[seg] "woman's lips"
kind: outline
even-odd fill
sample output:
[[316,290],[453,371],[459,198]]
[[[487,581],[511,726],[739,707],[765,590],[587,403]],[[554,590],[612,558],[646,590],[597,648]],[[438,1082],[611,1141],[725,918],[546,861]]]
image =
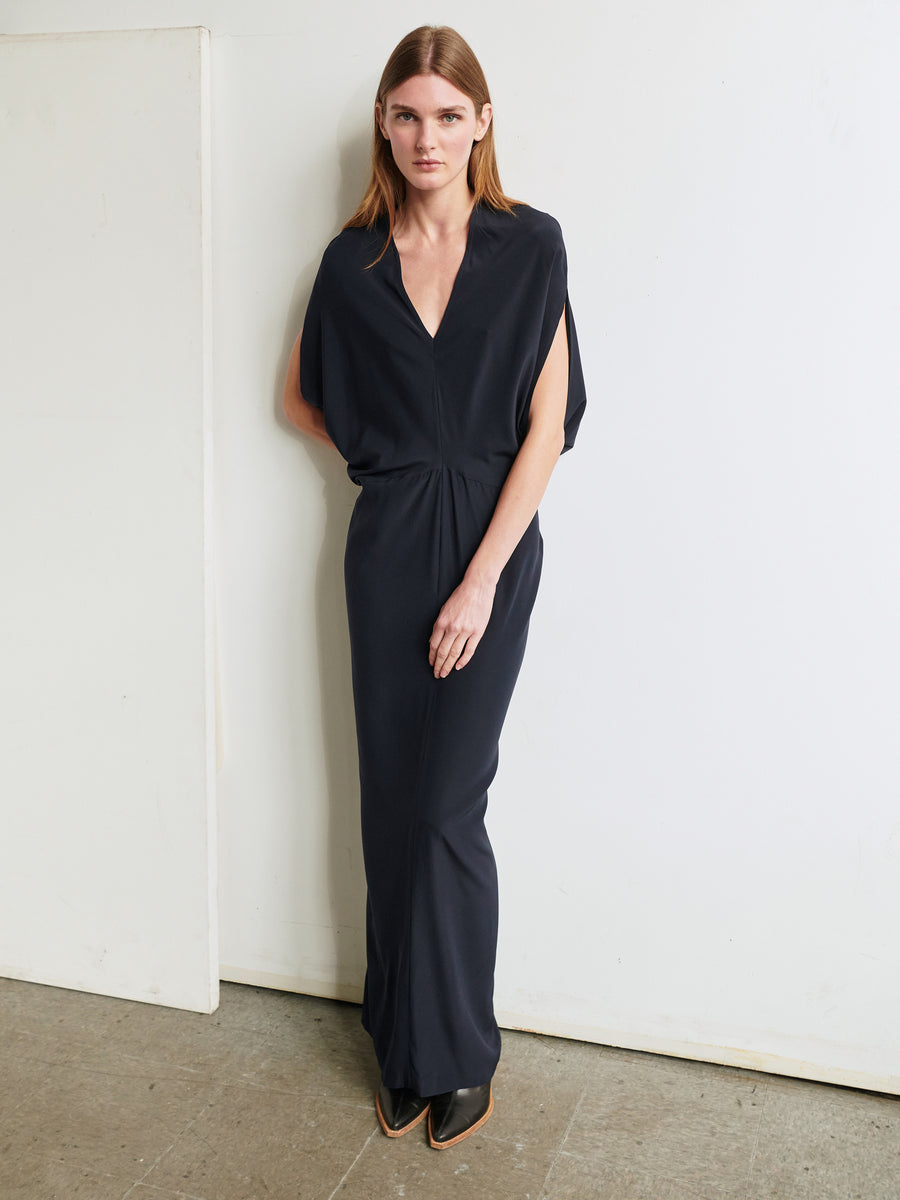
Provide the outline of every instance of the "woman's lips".
[[433,170],[441,165],[440,161],[436,160],[417,160],[413,163],[422,170]]

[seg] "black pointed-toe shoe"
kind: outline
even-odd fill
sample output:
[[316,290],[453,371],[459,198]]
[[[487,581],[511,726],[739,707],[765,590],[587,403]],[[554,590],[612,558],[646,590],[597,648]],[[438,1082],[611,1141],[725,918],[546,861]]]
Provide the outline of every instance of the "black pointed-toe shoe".
[[413,1128],[423,1120],[429,1110],[430,1101],[405,1088],[388,1088],[382,1082],[376,1092],[375,1103],[379,1121],[386,1135],[390,1137],[399,1137]]
[[445,1149],[463,1140],[482,1126],[491,1114],[494,1108],[491,1082],[477,1087],[459,1089],[431,1097],[428,1130],[430,1146],[436,1149]]

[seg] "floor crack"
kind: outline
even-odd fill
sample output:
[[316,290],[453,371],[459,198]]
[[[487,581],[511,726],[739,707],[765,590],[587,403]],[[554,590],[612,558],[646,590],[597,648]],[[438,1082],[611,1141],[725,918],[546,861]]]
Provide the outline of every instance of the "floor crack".
[[559,1145],[545,1177],[537,1200],[547,1200],[546,1190],[549,1179],[562,1153],[572,1127],[586,1093],[586,1089],[581,1092],[578,1100],[575,1105],[571,1116]]
[[372,1131],[355,1158],[337,1185],[328,1198],[328,1200],[333,1200],[363,1154],[373,1138],[380,1132],[377,1128]]

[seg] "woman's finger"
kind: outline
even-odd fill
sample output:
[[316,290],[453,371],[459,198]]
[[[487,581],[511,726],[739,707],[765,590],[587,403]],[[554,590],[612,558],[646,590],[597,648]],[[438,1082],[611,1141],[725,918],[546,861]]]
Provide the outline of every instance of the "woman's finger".
[[439,673],[442,678],[447,676],[453,668],[463,652],[467,640],[468,634],[464,633],[459,633],[451,644],[447,655],[443,663]]
[[479,636],[473,634],[467,640],[464,650],[455,665],[456,670],[463,668],[471,659],[480,640]]
[[429,643],[430,652],[428,656],[433,667],[437,658],[446,657],[452,645],[460,633],[460,627],[456,625],[451,625],[449,621],[440,614],[433,627]]
[[437,668],[438,662],[443,660],[446,655],[447,650],[444,645],[445,635],[441,632],[436,630],[432,635],[429,645],[429,663],[431,667]]
[[435,678],[441,677],[448,668],[448,664],[452,665],[452,651],[457,635],[448,632],[444,634],[435,654],[435,660],[433,664]]
[[464,633],[452,633],[448,631],[443,637],[436,650],[433,665],[435,678],[446,677],[462,652],[468,635]]

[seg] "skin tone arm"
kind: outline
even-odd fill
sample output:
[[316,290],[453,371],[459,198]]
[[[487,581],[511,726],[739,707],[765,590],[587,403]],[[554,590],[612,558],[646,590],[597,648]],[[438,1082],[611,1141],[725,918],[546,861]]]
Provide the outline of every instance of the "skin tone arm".
[[534,516],[564,444],[564,422],[568,385],[568,345],[563,314],[533,394],[529,417],[529,427],[502,489],[490,524],[460,583],[441,608],[429,641],[429,662],[436,678],[446,677],[452,669],[461,669],[470,661],[489,621],[497,583],[504,567]]
[[[461,669],[470,661],[490,619],[497,582],[503,569],[534,516],[563,446],[563,427],[568,385],[568,351],[564,313],[532,396],[528,430],[501,491],[491,522],[462,580],[440,610],[429,641],[429,662],[436,678],[444,678],[454,669]],[[325,428],[322,412],[304,400],[299,389],[300,336],[292,348],[284,385],[283,406],[287,420],[302,432],[337,451]]]

